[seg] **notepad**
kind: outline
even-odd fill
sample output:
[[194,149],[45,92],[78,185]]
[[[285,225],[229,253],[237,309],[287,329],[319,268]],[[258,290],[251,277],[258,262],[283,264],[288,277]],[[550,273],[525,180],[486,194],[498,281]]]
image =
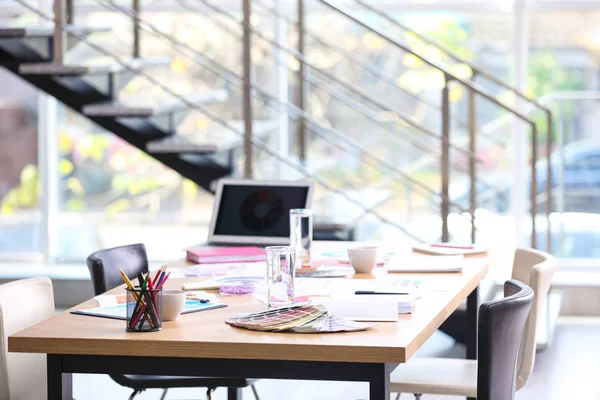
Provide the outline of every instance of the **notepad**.
[[450,243],[445,248],[446,244],[417,244],[413,246],[413,251],[419,252],[432,255],[468,255],[483,254],[487,253],[487,248],[480,246],[461,246],[453,247]]
[[347,318],[356,321],[398,321],[398,304],[394,296],[348,296],[342,295],[340,296],[334,296],[327,298],[311,298],[310,302],[324,305],[332,316]]
[[422,256],[402,257],[392,259],[387,265],[388,272],[394,272],[398,273],[407,272],[424,272],[428,273],[437,272],[461,272],[464,261],[463,254],[459,255],[441,256],[430,257]]

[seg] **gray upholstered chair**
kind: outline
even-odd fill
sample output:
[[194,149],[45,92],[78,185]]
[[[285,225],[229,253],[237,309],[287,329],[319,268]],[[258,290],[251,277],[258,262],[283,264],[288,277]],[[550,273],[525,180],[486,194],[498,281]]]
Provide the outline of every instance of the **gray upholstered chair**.
[[[478,397],[478,370],[480,366],[476,360],[434,358],[423,358],[415,357],[405,364],[399,366],[391,375],[391,391],[399,393],[414,393],[418,399],[420,394],[456,395],[470,397]],[[512,272],[512,278],[528,285],[532,288],[535,295],[535,299],[527,321],[520,345],[516,367],[516,391],[524,386],[532,372],[535,359],[537,327],[544,318],[546,300],[556,267],[556,259],[547,253],[531,249],[516,249]],[[481,337],[482,328],[480,321],[479,338],[479,356],[481,360],[481,341],[486,339]]]

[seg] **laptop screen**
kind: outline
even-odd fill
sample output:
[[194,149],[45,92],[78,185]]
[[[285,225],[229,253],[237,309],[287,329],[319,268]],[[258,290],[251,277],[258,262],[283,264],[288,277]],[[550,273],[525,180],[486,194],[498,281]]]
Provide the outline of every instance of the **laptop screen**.
[[284,238],[289,237],[289,210],[295,208],[306,208],[309,190],[308,186],[287,186],[245,185],[225,184],[222,189],[218,213],[214,231],[215,235],[269,237],[277,237]]

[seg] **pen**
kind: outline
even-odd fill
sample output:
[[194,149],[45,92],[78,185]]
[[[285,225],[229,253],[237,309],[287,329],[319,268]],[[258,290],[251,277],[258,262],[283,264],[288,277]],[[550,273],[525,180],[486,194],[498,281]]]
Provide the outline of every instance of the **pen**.
[[408,295],[409,293],[392,292],[388,292],[368,291],[360,290],[353,293],[356,295]]
[[474,249],[474,246],[470,245],[460,245],[448,243],[435,243],[430,245],[432,247],[446,248],[455,249]]

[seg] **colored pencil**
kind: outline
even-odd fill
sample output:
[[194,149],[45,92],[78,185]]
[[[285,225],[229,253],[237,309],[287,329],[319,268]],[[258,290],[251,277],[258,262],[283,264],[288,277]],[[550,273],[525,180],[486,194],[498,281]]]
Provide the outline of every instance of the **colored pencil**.
[[143,277],[141,273],[137,274],[138,281],[140,285],[140,295],[138,298],[132,314],[132,321],[130,325],[132,329],[135,325],[134,320],[138,319],[141,315],[142,314],[138,315],[140,311],[141,307],[141,302],[144,297],[143,295],[145,287],[146,282],[144,282]]
[[162,271],[157,283],[156,283],[155,287],[158,288],[161,286],[163,280],[164,280],[166,273],[166,271]]
[[156,289],[162,289],[164,285],[168,279],[170,275],[171,272],[168,272],[159,284],[158,288]]

